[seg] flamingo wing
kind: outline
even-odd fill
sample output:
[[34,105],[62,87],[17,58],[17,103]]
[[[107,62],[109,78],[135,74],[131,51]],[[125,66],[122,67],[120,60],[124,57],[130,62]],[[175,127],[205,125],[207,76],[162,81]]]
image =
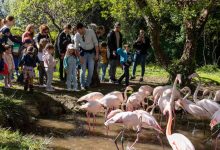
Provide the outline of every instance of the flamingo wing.
[[175,134],[170,135],[167,137],[170,144],[173,150],[195,150],[194,146],[193,145],[189,139],[183,135],[178,133],[173,133]]

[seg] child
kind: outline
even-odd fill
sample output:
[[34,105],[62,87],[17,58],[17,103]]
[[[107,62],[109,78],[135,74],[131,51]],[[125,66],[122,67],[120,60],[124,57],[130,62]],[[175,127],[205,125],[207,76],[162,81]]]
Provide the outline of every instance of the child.
[[126,87],[127,86],[129,85],[129,68],[132,62],[132,56],[130,52],[129,54],[129,47],[126,43],[126,45],[124,45],[125,50],[121,48],[119,48],[117,49],[117,53],[120,57],[120,62],[123,66],[124,73],[123,74],[119,79],[118,82],[120,85],[125,76]]
[[64,59],[64,68],[67,74],[67,90],[70,91],[71,91],[71,87],[72,83],[70,82],[74,82],[73,83],[74,88],[73,91],[80,91],[78,90],[77,77],[77,58],[76,49],[74,45],[73,44],[69,44],[67,47],[67,49]]
[[11,46],[6,45],[5,47],[5,51],[3,55],[3,57],[5,64],[7,64],[8,69],[8,73],[9,74],[5,75],[5,88],[7,88],[12,87],[11,78],[12,75],[15,69],[15,67],[14,60],[12,55]]
[[34,54],[35,48],[33,46],[29,46],[26,50],[26,52],[21,60],[20,65],[20,67],[21,65],[23,70],[24,84],[24,89],[26,92],[29,88],[30,93],[33,93],[33,80],[35,76],[34,68],[36,67],[36,58]]
[[103,82],[105,81],[106,68],[107,70],[108,65],[107,50],[107,43],[106,42],[102,42],[100,46],[100,65],[102,72],[101,78],[100,78],[102,83]]
[[46,80],[46,71],[45,71],[43,58],[44,50],[48,42],[46,38],[42,38],[44,39],[41,39],[39,43],[38,56],[39,63],[38,67],[39,73],[39,87],[44,87],[47,86],[43,83],[45,83],[44,81],[44,77]]
[[45,54],[43,56],[44,65],[46,72],[47,76],[47,80],[46,91],[50,92],[55,91],[51,85],[52,84],[53,76],[53,75],[54,70],[55,72],[56,62],[53,56],[55,50],[53,49],[55,49],[53,45],[51,44],[47,44],[45,50]]

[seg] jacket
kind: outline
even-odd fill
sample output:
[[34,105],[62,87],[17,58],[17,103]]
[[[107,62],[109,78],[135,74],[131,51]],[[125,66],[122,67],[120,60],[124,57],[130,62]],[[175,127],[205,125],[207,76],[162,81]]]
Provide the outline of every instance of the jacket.
[[144,43],[140,41],[136,41],[133,46],[133,47],[136,51],[136,54],[140,54],[144,55],[147,54],[147,50],[151,47],[150,44],[150,39],[145,37],[145,43]]
[[[114,31],[113,30],[108,34],[107,39],[107,43],[110,54],[110,59],[117,59],[118,57],[119,56],[114,56],[113,54],[114,50],[116,52],[118,47],[117,46],[116,35]],[[119,48],[122,48],[122,42],[123,42],[122,38],[123,38],[121,33],[119,32],[120,37],[119,44]]]
[[66,51],[66,49],[69,43],[70,45],[71,41],[71,36],[68,34],[64,33],[64,31],[60,33],[58,37],[58,44],[57,42],[58,46],[59,53],[65,53]]
[[37,59],[35,56],[31,57],[30,54],[26,54],[26,56],[25,54],[21,60],[19,65],[22,66],[22,65],[30,67],[36,67]]
[[121,48],[118,48],[117,51],[117,53],[120,57],[120,63],[123,65],[131,65],[131,64],[133,61],[132,54]]

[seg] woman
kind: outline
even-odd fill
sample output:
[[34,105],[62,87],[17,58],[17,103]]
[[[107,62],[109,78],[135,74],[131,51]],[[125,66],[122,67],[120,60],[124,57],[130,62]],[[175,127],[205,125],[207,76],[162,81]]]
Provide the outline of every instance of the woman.
[[31,40],[33,40],[34,36],[34,24],[29,24],[26,28],[26,29],[22,36],[22,44],[24,41],[24,39],[28,39],[27,38]]
[[35,41],[37,45],[37,47],[39,47],[39,43],[41,39],[46,38],[50,44],[51,40],[49,34],[49,28],[46,24],[42,24],[39,28],[39,32],[36,37]]

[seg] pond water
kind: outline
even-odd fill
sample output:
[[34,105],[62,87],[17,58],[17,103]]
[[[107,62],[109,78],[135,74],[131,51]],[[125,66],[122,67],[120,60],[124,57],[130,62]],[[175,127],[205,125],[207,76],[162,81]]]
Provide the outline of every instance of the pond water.
[[[37,131],[41,131],[38,137],[43,138],[48,138],[52,137],[49,146],[50,149],[63,150],[112,150],[116,149],[114,142],[114,140],[117,135],[121,130],[123,126],[116,125],[110,126],[110,130],[108,135],[106,135],[106,129],[103,123],[104,122],[103,115],[98,116],[96,121],[94,130],[88,131],[88,128],[85,115],[79,114],[70,114],[56,118],[56,117],[49,119],[39,119],[37,123]],[[210,129],[206,121],[205,134],[203,129],[204,125],[202,121],[192,120],[188,127],[186,116],[182,118],[182,116],[177,114],[177,120],[175,128],[171,133],[179,133],[183,134],[190,139],[197,150],[210,150],[214,149],[211,144],[211,141],[205,142],[205,141],[210,135]],[[140,138],[138,142],[134,147],[134,149],[139,150],[163,150],[163,148],[158,140],[156,136],[156,132],[150,129],[142,130]],[[125,149],[131,145],[135,141],[136,137],[136,132],[131,129],[126,129],[124,137],[124,145]],[[160,135],[164,144],[164,149],[169,150],[172,148],[169,145],[165,135]],[[162,128],[166,129],[166,123],[165,118],[162,124]],[[196,130],[195,130],[194,134],[192,133],[194,126],[194,122],[197,122]],[[120,139],[119,137],[118,144],[119,148],[122,149]],[[157,115],[156,118],[160,118]]]

